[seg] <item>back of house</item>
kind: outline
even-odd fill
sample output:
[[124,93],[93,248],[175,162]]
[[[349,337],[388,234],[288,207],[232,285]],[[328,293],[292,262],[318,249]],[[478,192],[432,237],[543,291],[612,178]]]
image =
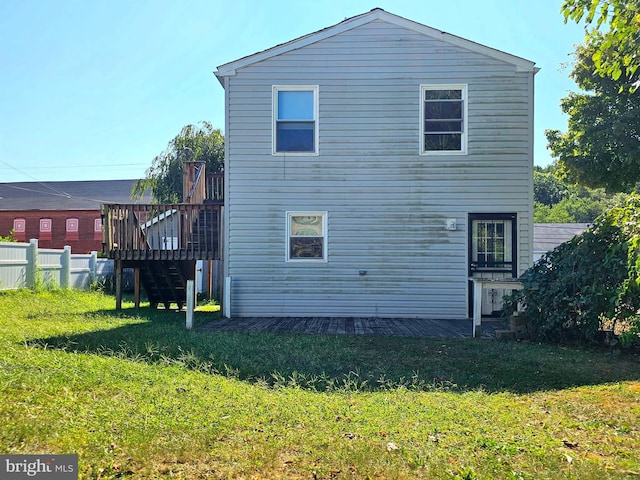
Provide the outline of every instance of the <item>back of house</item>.
[[[422,25],[377,8],[322,30],[218,67],[216,74],[226,93],[226,141],[223,275],[228,278],[226,316],[348,316],[468,319],[471,276],[514,278],[524,271],[532,262],[533,81],[537,70],[532,62]],[[489,293],[486,311],[496,308]]]

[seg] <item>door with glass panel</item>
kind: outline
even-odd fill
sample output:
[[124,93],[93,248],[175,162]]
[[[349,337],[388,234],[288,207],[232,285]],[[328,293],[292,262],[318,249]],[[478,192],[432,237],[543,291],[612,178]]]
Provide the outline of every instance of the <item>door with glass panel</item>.
[[[516,223],[516,213],[511,213],[491,214],[469,214],[469,236],[468,240],[469,252],[469,276],[487,278],[517,278]],[[482,314],[487,315],[495,314],[502,309],[502,298],[507,292],[501,289],[485,289],[483,293]],[[472,289],[469,290],[470,305],[472,305]]]

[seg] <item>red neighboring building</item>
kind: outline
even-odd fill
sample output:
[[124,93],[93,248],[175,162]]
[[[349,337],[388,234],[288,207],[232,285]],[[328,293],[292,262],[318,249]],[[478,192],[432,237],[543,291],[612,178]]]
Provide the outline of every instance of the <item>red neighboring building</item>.
[[[70,245],[72,253],[85,253],[102,250],[101,204],[135,203],[130,196],[133,187],[137,180],[106,180],[100,181],[32,182],[0,183],[0,236],[7,236],[12,230],[16,239],[21,242],[27,242],[31,239],[38,239],[39,248],[52,248],[61,249],[66,245]],[[151,199],[148,194],[139,203],[150,203]]]

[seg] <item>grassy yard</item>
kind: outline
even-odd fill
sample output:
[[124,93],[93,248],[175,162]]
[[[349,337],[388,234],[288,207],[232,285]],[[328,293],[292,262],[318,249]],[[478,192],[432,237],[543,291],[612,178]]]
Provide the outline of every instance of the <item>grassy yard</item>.
[[[184,314],[146,309],[136,311],[127,304],[121,314],[115,313],[113,297],[77,292],[38,292],[0,292],[0,453],[79,453],[81,478],[162,478],[425,479],[534,479],[555,478],[598,479],[639,477],[640,469],[640,358],[636,355],[527,344],[484,341],[369,337],[248,334],[184,330]],[[197,312],[196,319],[200,324],[212,318],[209,312]]]

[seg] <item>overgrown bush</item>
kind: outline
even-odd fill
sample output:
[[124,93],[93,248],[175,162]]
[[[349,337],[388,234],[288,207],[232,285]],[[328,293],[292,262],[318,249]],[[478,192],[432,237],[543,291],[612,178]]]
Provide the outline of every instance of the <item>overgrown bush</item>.
[[0,235],[0,242],[17,242],[16,238],[15,237],[15,233],[13,229],[11,230],[10,230],[9,234],[5,236]]
[[626,331],[625,336],[626,342],[638,335],[640,324],[638,314],[640,307],[640,279],[638,274],[640,267],[640,197],[632,194],[623,205],[610,209],[597,218],[591,228],[550,252],[521,276],[524,288],[509,297],[505,309],[512,309],[518,302],[526,308],[528,318],[541,341],[557,342],[598,340],[604,327],[612,329],[617,326]]

